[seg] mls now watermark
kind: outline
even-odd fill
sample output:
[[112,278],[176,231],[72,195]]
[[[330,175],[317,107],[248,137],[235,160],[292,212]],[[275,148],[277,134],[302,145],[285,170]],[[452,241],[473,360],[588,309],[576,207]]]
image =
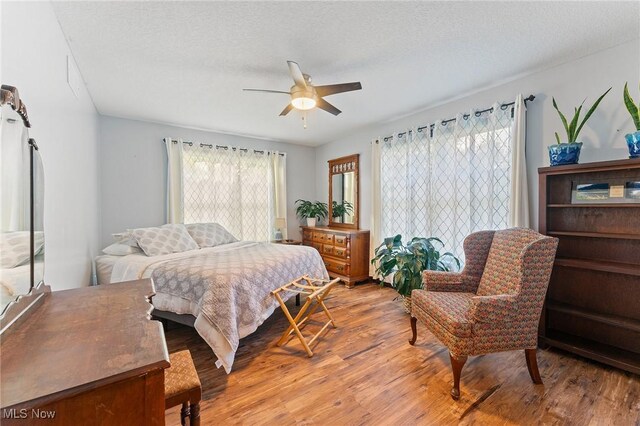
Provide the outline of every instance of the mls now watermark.
[[35,408],[37,409],[2,409],[2,418],[7,419],[51,419],[55,418],[56,412],[55,410],[44,410]]

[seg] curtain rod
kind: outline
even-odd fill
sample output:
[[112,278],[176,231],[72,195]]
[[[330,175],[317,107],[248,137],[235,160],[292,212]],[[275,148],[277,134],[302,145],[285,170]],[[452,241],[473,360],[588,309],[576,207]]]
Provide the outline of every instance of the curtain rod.
[[[433,136],[433,132],[436,123],[431,124],[423,126],[417,128],[417,132],[421,132],[425,129],[429,128],[431,137]],[[488,112],[493,112],[493,107],[481,110],[475,112],[475,116],[479,116],[483,113]],[[457,118],[450,118],[452,119],[442,120],[439,124],[446,125],[457,120]],[[505,103],[500,106],[501,109],[504,110],[508,107],[514,105],[515,101],[513,102]],[[535,99],[535,95],[530,95],[524,99],[525,104]],[[393,138],[395,136],[391,135],[383,138],[384,143],[385,142]],[[397,134],[397,137],[403,137],[407,132],[401,132]],[[470,114],[464,114],[463,117],[465,120],[469,118]],[[411,130],[407,131],[411,134]]]
[[[217,149],[224,149],[226,150],[231,149],[234,151],[238,150],[240,151],[247,152],[250,150],[246,148],[239,148],[227,146],[199,143],[199,147],[208,147],[211,149],[215,147]],[[183,141],[183,144],[187,145],[192,146],[197,143],[190,141]],[[263,150],[255,150],[254,148],[253,152],[256,153],[263,154],[266,152]],[[177,140],[171,139],[171,143],[177,144],[178,142]],[[286,156],[286,153],[277,153],[281,156]],[[165,138],[161,142],[166,143]],[[267,151],[267,154],[271,154],[271,151]]]

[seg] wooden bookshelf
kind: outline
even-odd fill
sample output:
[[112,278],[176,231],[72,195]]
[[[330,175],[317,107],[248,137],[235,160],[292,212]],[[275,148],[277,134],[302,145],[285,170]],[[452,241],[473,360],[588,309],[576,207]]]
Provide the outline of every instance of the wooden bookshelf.
[[603,182],[619,185],[629,181],[640,181],[640,159],[631,159],[566,166],[539,168],[539,232],[559,238],[559,245],[540,326],[540,343],[572,352],[584,357],[635,373],[640,375],[640,203],[627,202],[615,203],[572,204],[571,192],[575,184]]

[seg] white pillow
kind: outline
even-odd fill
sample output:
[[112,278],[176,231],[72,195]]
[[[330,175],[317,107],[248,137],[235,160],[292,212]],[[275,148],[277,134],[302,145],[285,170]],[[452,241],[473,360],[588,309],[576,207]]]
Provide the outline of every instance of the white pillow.
[[133,237],[130,232],[131,231],[124,231],[126,232],[116,233],[112,234],[113,238],[116,243],[124,244],[133,247],[139,248],[137,241]]
[[184,225],[180,224],[168,224],[160,227],[141,228],[130,230],[129,231],[147,256],[155,256],[198,249],[198,245],[190,235]]
[[208,247],[214,247],[218,245],[236,242],[239,241],[222,226],[217,223],[197,223],[195,224],[187,224],[186,226],[187,230],[191,236],[201,248]]
[[118,243],[113,243],[107,247],[102,250],[104,254],[116,256],[123,256],[131,254],[140,253],[142,252],[142,248],[141,250],[136,243],[135,247],[128,244]]
[[[14,232],[6,232],[0,234],[0,268],[7,269],[17,267],[30,261],[30,231],[16,231]],[[42,251],[44,247],[44,232],[40,231],[34,231],[34,255]]]

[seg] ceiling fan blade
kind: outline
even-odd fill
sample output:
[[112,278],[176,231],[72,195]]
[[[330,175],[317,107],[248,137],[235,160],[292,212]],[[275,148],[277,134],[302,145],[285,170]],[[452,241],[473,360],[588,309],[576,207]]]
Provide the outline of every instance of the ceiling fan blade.
[[350,83],[337,84],[320,86],[315,86],[316,92],[318,96],[322,97],[340,93],[358,90],[362,89],[361,82],[352,82]]
[[318,97],[316,106],[319,108],[324,110],[336,116],[340,114],[342,110],[340,110],[325,100],[321,98],[319,98]]
[[258,92],[271,93],[275,93],[290,94],[290,92],[273,90],[261,89],[241,89],[244,91]]
[[290,103],[289,103],[280,114],[280,116],[286,116],[293,108],[292,104]]
[[296,62],[292,61],[287,61],[289,68],[289,72],[295,83],[298,86],[306,88],[307,86],[304,76],[299,66]]

